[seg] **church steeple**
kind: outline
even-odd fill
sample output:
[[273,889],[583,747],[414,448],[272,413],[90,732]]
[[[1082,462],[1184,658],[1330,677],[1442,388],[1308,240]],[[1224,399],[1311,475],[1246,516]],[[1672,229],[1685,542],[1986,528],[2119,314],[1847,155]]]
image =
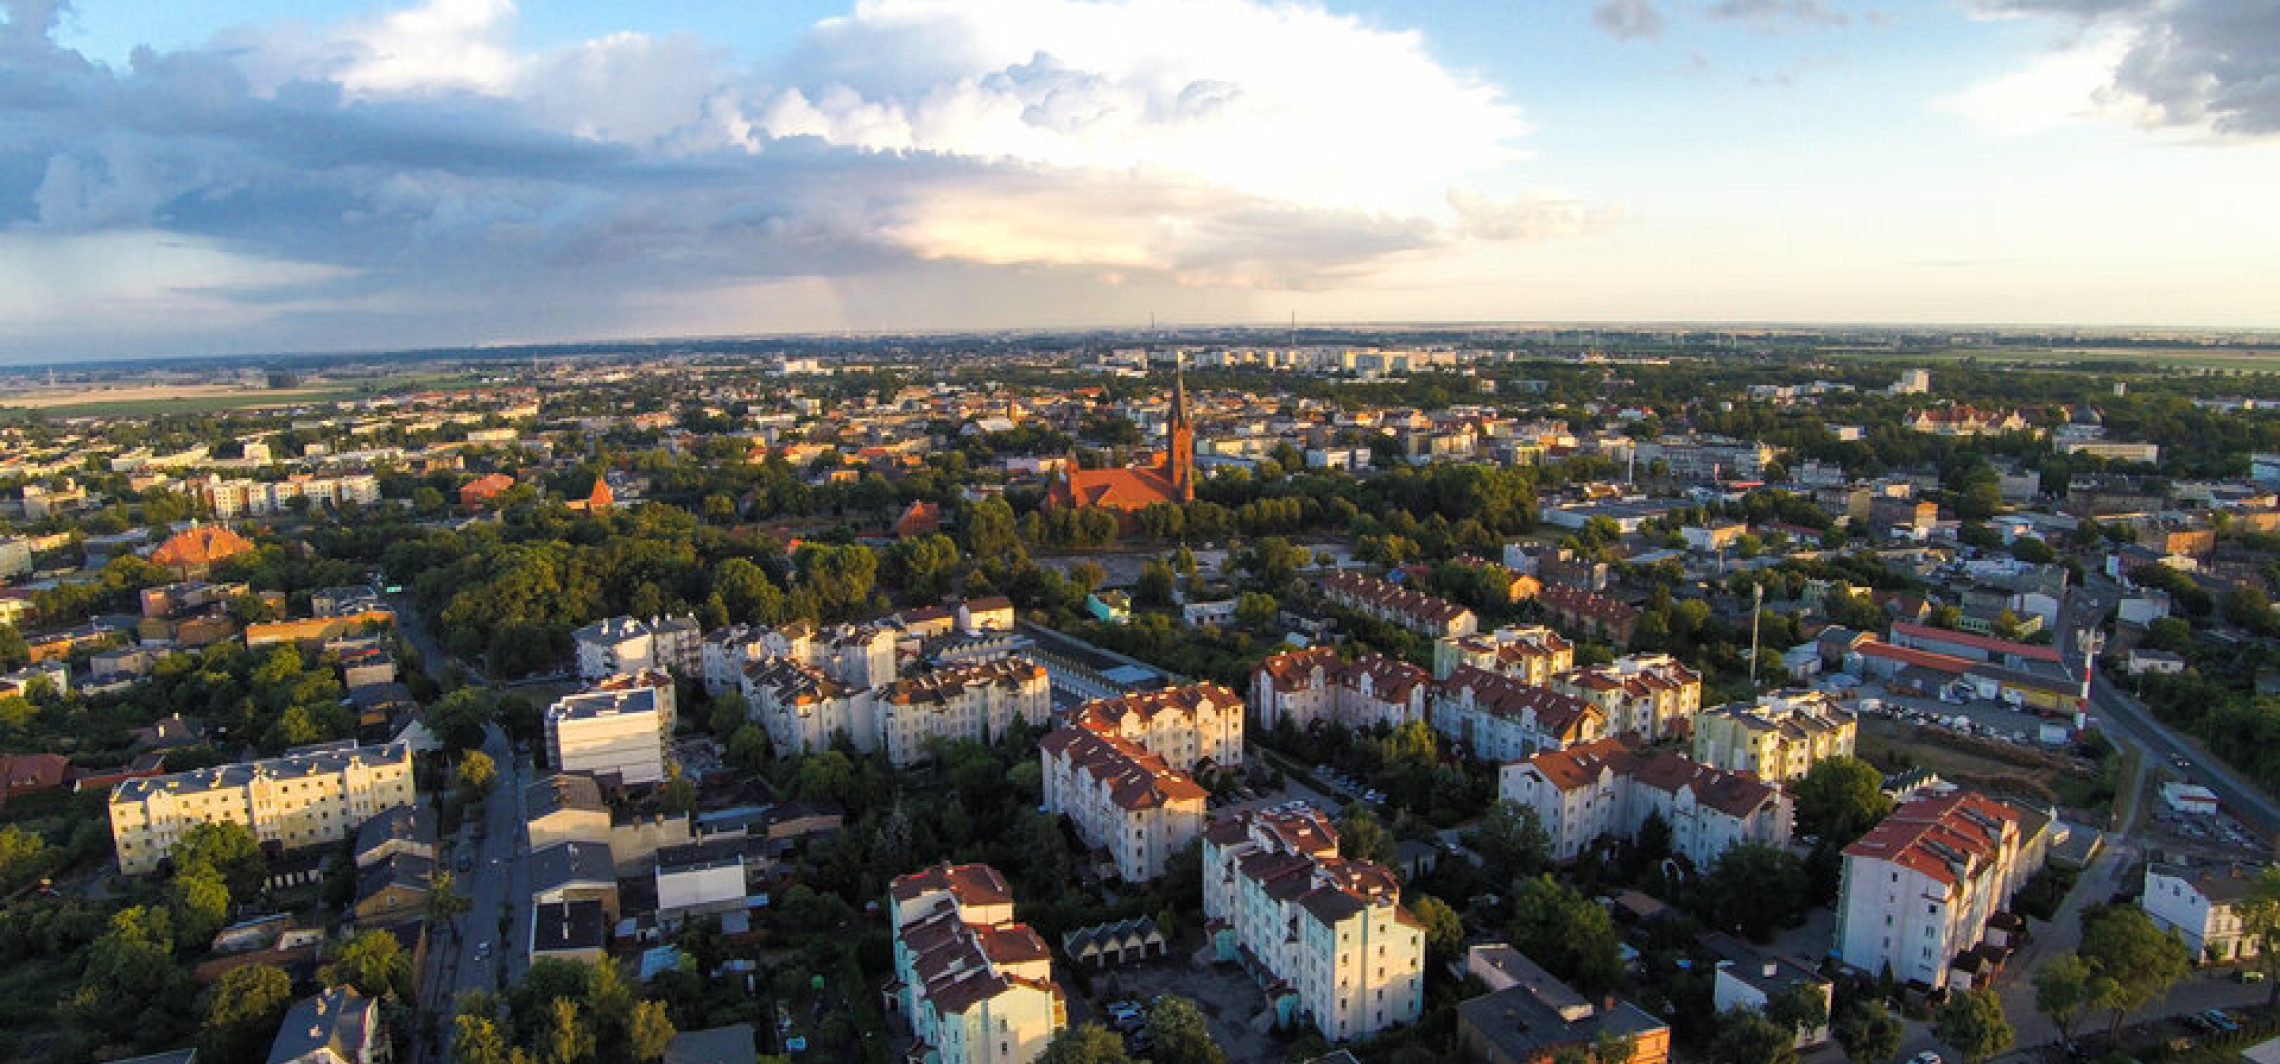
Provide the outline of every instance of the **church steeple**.
[[1193,434],[1188,412],[1183,372],[1184,358],[1176,352],[1173,400],[1168,429],[1168,441],[1164,473],[1182,503],[1194,501]]

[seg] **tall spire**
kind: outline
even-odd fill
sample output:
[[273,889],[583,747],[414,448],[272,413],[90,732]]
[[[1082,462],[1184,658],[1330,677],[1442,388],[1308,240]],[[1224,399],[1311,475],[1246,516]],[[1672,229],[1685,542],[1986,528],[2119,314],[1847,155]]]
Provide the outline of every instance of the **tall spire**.
[[1173,407],[1171,414],[1171,422],[1176,425],[1188,425],[1188,417],[1186,397],[1184,386],[1184,353],[1175,352],[1175,373]]

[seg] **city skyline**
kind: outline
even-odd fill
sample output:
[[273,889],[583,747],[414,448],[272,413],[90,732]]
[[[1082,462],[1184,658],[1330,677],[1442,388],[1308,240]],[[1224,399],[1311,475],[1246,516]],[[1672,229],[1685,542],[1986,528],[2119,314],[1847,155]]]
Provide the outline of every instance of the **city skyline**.
[[2202,0],[1954,0],[1917,7],[1824,0],[1260,4],[1241,0],[870,0],[860,3],[609,5],[476,1],[135,4],[6,0],[0,41],[0,361],[540,342],[606,337],[1132,325],[1150,316],[1191,323],[1518,321],[1865,322],[2280,327],[2269,293],[2280,262],[2280,220],[2258,193],[2280,184],[2280,103],[2255,91],[2280,56],[2280,8]]

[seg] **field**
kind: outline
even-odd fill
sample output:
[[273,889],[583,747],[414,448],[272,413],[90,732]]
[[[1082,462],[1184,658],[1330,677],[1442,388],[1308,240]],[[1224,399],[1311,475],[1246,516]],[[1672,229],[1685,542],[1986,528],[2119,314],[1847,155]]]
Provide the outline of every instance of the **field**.
[[2105,369],[2125,371],[2165,372],[2179,370],[2210,372],[2280,372],[2280,349],[2237,349],[2219,350],[2195,347],[2171,348],[2021,347],[2017,348],[1953,348],[1936,351],[1894,351],[1878,349],[1826,349],[1833,356],[1875,361],[1936,364],[1975,360],[1981,364],[2022,367]]
[[292,389],[272,389],[227,385],[155,385],[127,384],[0,396],[0,409],[35,410],[52,417],[93,416],[142,417],[284,407],[346,400],[406,387],[447,387],[467,380],[461,375],[406,375],[365,381],[328,383]]

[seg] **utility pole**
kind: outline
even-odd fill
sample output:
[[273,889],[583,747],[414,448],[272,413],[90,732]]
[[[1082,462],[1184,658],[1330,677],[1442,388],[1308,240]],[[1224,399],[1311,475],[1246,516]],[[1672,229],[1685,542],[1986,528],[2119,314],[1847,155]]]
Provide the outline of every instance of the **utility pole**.
[[1763,583],[1753,583],[1752,639],[1749,666],[1749,677],[1754,689],[1757,682],[1760,632],[1760,615],[1762,611]]

